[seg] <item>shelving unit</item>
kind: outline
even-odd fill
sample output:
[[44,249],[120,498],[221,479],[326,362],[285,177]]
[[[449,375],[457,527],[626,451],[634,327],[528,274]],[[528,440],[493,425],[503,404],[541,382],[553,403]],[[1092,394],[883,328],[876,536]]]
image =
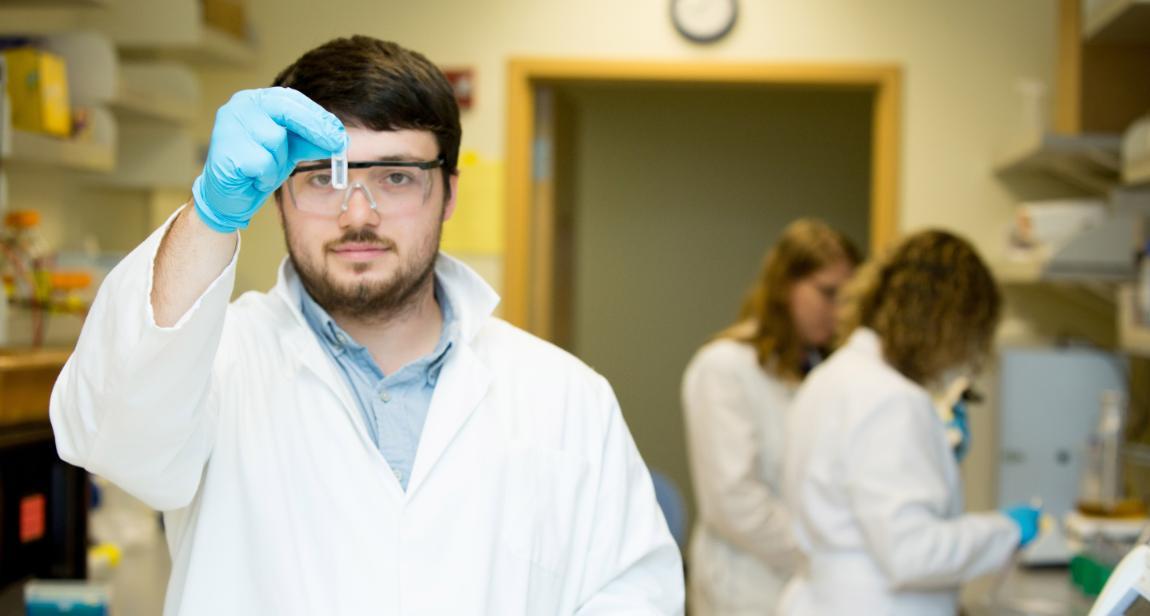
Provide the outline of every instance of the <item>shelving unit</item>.
[[1089,2],[1084,17],[1084,36],[1088,42],[1106,44],[1139,44],[1150,45],[1150,0],[1103,0],[1098,2]]
[[79,171],[109,172],[115,168],[116,162],[114,145],[107,143],[95,143],[71,141],[19,130],[12,130],[11,151],[3,154],[3,162],[9,163],[59,167]]
[[116,0],[108,9],[94,13],[86,21],[92,27],[107,34],[123,52],[132,57],[141,58],[177,60],[195,65],[217,66],[221,65],[244,66],[252,64],[256,56],[255,47],[252,43],[204,22],[202,8],[197,0]]
[[197,77],[186,66],[172,62],[124,62],[119,65],[118,84],[115,96],[109,103],[113,110],[128,119],[139,119],[156,120],[181,125],[187,125],[195,121],[200,95]]
[[1006,177],[1028,174],[1039,174],[1051,176],[1077,188],[1097,194],[1104,194],[1120,181],[1121,164],[1120,159],[1121,137],[1117,135],[1063,135],[1051,133],[1023,136],[1005,147],[995,163],[995,170],[998,175]]

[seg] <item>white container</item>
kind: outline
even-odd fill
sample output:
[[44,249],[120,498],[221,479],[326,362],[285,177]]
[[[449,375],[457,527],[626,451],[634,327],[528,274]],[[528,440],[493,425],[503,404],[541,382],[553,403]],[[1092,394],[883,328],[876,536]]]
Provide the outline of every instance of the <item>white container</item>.
[[1123,498],[1123,490],[1121,466],[1121,452],[1126,412],[1126,396],[1122,391],[1108,390],[1103,392],[1097,428],[1088,441],[1088,449],[1084,467],[1082,471],[1079,493],[1079,499],[1081,503],[1097,506],[1105,510],[1113,510]]
[[1015,248],[1031,249],[1041,247],[1056,248],[1086,229],[1101,223],[1107,218],[1107,208],[1105,202],[1099,199],[1059,199],[1021,203],[1017,209],[1010,237],[1011,245]]

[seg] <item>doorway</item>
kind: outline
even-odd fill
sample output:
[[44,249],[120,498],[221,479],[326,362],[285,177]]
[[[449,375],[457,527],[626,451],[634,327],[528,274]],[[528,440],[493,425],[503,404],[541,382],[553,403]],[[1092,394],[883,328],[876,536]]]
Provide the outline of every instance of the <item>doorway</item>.
[[889,67],[811,67],[626,64],[605,62],[519,61],[511,63],[507,151],[509,210],[503,313],[510,321],[573,352],[612,382],[631,431],[648,465],[670,477],[691,501],[678,381],[694,350],[736,317],[741,298],[759,270],[762,255],[784,225],[801,216],[816,216],[843,230],[864,248],[879,249],[894,240],[897,227],[897,193],[899,70]]

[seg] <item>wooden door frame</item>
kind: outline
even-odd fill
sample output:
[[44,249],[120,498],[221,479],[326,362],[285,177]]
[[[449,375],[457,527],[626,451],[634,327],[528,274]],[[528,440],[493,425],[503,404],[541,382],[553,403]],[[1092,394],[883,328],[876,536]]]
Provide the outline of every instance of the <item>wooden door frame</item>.
[[901,134],[902,70],[895,64],[790,64],[629,61],[520,58],[509,61],[507,80],[506,167],[507,204],[504,267],[503,318],[544,338],[550,338],[550,324],[532,322],[533,305],[548,299],[532,292],[532,262],[551,262],[552,255],[541,255],[533,240],[532,195],[534,190],[535,86],[594,83],[693,85],[763,85],[836,89],[857,88],[873,90],[871,184],[870,207],[870,250],[879,251],[894,241],[898,231]]

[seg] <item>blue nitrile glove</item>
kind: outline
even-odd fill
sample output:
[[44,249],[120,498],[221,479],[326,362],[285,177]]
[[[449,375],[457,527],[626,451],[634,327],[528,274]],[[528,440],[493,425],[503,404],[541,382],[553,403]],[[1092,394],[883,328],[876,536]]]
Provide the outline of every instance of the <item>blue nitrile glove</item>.
[[1038,527],[1041,514],[1041,509],[1027,505],[1021,505],[1002,510],[1003,513],[1010,518],[1018,525],[1020,532],[1020,538],[1019,547],[1023,547],[1030,543],[1036,536],[1038,532]]
[[953,429],[958,431],[962,438],[954,448],[954,454],[957,461],[961,463],[969,452],[971,444],[971,436],[966,405],[966,401],[960,400],[952,407],[953,417],[947,425],[948,429]]
[[339,119],[299,92],[291,89],[279,87],[240,91],[218,110],[204,169],[192,186],[195,209],[208,226],[220,232],[226,233],[245,228],[266,199],[284,182],[298,162],[329,158],[333,153],[345,150],[347,140],[345,130]]

